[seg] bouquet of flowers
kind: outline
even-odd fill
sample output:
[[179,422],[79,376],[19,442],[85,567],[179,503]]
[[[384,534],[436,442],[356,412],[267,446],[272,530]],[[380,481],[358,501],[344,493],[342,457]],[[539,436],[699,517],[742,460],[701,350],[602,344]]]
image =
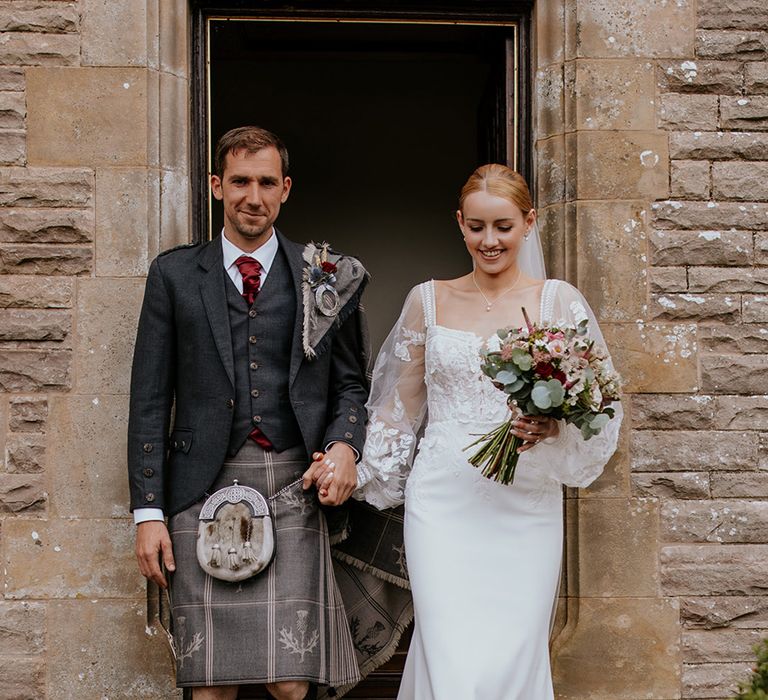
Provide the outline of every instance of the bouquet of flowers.
[[575,328],[541,327],[531,323],[524,308],[525,328],[500,329],[482,351],[482,372],[492,380],[494,386],[506,394],[512,417],[465,448],[482,447],[468,460],[486,476],[504,484],[512,484],[523,440],[513,434],[513,423],[519,415],[548,416],[577,425],[586,441],[598,434],[616,412],[609,404],[620,399],[621,379],[608,362],[607,352],[588,337],[588,322],[585,318]]

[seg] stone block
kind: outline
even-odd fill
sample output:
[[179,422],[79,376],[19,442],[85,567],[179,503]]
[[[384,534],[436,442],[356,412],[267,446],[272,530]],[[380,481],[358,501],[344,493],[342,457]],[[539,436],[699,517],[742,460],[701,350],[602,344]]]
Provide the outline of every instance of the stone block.
[[5,129],[23,129],[24,127],[26,112],[26,106],[23,92],[0,91],[0,128]]
[[689,159],[730,160],[738,159],[745,160],[764,160],[768,146],[768,134],[757,132],[718,132],[674,132],[670,134],[670,154],[672,158]]
[[768,296],[756,295],[744,295],[742,298],[742,315],[744,323],[763,323],[768,322]]
[[578,158],[577,165],[578,199],[628,199],[639,198],[660,199],[668,196],[668,148],[666,134],[647,132],[578,132],[577,137]]
[[758,293],[768,291],[768,269],[764,268],[718,267],[692,267],[689,271],[689,288],[692,292],[701,293]]
[[591,130],[613,130],[652,131],[655,127],[655,89],[653,77],[652,64],[646,61],[608,60],[578,60],[576,64],[576,70],[574,91],[576,128]]
[[86,512],[90,517],[109,518],[129,516],[128,506],[129,502],[126,457],[126,431],[128,412],[128,396],[60,396],[52,398],[48,429],[51,444],[56,446],[56,456],[48,470],[51,487],[51,506],[55,514],[61,517],[76,517]]
[[[185,0],[167,0],[159,3],[159,26],[160,40],[159,45],[160,69],[165,72],[185,77],[189,75],[189,28],[191,24],[189,20],[189,3]],[[544,32],[536,34],[539,53],[541,55],[545,35],[549,35],[550,28],[546,27]],[[550,29],[556,34],[558,28],[554,27]],[[548,3],[557,6],[558,2]],[[562,34],[562,21],[559,29]],[[559,47],[562,53],[562,40]],[[539,65],[545,63],[539,60]]]
[[31,165],[88,165],[92,167],[142,165],[147,163],[147,71],[136,68],[41,68],[30,68],[27,73],[28,137],[28,157]]
[[156,199],[150,200],[151,188],[150,180],[158,176],[150,170],[132,169],[106,169],[97,171],[96,178],[96,272],[98,276],[141,276],[146,274],[148,267],[148,241],[159,237],[157,226],[152,229],[153,218],[147,213],[159,205]]
[[722,129],[768,131],[768,96],[742,97],[734,97],[722,96],[720,100],[720,124]]
[[709,500],[665,501],[661,507],[661,542],[697,542],[759,544],[768,541],[768,501],[752,501],[729,499],[723,501]]
[[702,391],[720,394],[768,394],[768,356],[758,355],[735,356],[731,355],[713,355],[708,354],[700,356]]
[[73,208],[89,208],[93,202],[94,181],[93,172],[89,170],[70,168],[66,169],[50,168],[0,168],[0,206],[6,207]]
[[768,498],[768,473],[763,472],[753,473],[738,473],[712,472],[711,477],[711,492],[713,498]]
[[144,584],[137,567],[134,552],[134,525],[123,519],[105,519],[37,520],[14,518],[4,521],[6,582],[5,599],[96,598],[138,598],[144,594]]
[[757,434],[752,432],[667,430],[663,431],[646,431],[633,431],[631,452],[632,456],[631,467],[633,471],[644,472],[735,470],[755,470],[758,462],[758,441]]
[[649,288],[652,293],[677,293],[687,291],[687,270],[683,267],[652,267],[648,269]]
[[26,162],[26,132],[21,130],[4,130],[0,132],[0,165],[24,165]]
[[670,190],[671,196],[686,199],[708,199],[710,195],[710,165],[706,161],[684,160],[678,160],[671,163]]
[[562,64],[539,69],[536,74],[535,83],[536,107],[536,134],[539,139],[544,139],[556,135],[561,134],[565,131],[564,118],[564,81]]
[[[181,691],[174,688],[173,662],[165,637],[154,628],[146,626],[144,603],[136,601],[79,600],[52,602],[48,606],[49,634],[48,686],[46,698],[50,700],[70,700],[74,698],[108,698],[112,700],[126,700],[133,699],[152,700],[181,699]],[[71,625],[73,619],[79,620],[79,624]]]
[[633,321],[644,316],[643,306],[646,296],[647,277],[644,273],[647,247],[645,228],[645,210],[642,202],[578,202],[577,207],[577,231],[576,252],[579,262],[578,286],[589,302],[600,321]]
[[10,398],[9,415],[9,426],[12,431],[17,432],[43,432],[48,414],[48,403],[46,397],[28,396],[15,396]]
[[136,331],[144,289],[144,279],[115,278],[81,280],[78,286],[78,331],[76,360],[78,393],[128,394],[131,365]]
[[66,66],[76,64],[80,61],[80,37],[76,34],[59,34],[32,32],[12,32],[4,35],[3,40],[0,44],[0,64],[7,65],[48,66]]
[[661,229],[650,232],[649,241],[652,265],[748,265],[753,261],[753,238],[751,233],[740,231],[672,231]]
[[669,57],[694,55],[694,36],[691,29],[696,25],[694,4],[684,0],[674,4],[661,0],[650,0],[640,3],[623,3],[616,1],[587,0],[578,4],[576,10],[576,37],[578,56],[595,58],[642,57]]
[[31,245],[14,245],[0,247],[0,274],[64,275],[69,276],[90,273],[92,262],[92,251],[90,247],[75,246]]
[[738,295],[710,294],[673,294],[657,295],[653,294],[651,298],[648,313],[651,318],[669,320],[679,320],[702,319],[721,321],[737,321],[740,316],[740,307]]
[[752,95],[763,95],[768,94],[768,62],[755,62],[746,64],[744,68],[745,76],[745,86],[747,94]]
[[768,230],[768,205],[764,203],[712,202],[677,201],[664,201],[651,204],[654,217],[654,225],[658,228],[673,229],[714,230]]
[[761,0],[700,0],[698,4],[698,27],[706,29],[768,29],[768,17],[765,11],[765,7]]
[[32,602],[0,602],[0,658],[11,656],[29,656],[39,654],[45,650],[45,608],[43,604]]
[[0,67],[0,90],[7,91],[23,91],[25,87],[24,72],[23,68],[17,67],[4,67]]
[[632,418],[632,424],[635,429],[680,430],[707,430],[714,427],[718,402],[714,397],[701,395],[689,396],[658,394],[636,394],[631,396]]
[[762,233],[757,233],[754,238],[755,264],[762,265],[768,265],[768,234]]
[[682,650],[685,661],[691,663],[718,663],[740,661],[750,661],[754,659],[754,649],[762,640],[760,631],[756,630],[689,630],[682,633]]
[[61,341],[71,332],[72,320],[69,312],[61,310],[34,310],[0,309],[0,341]]
[[695,324],[672,324],[639,322],[630,324],[602,324],[601,328],[615,364],[625,381],[625,393],[656,393],[661,386],[668,393],[685,393],[696,391],[698,382],[697,353],[697,330]]
[[0,390],[8,392],[20,392],[54,390],[66,390],[70,388],[71,370],[71,351],[64,350],[0,349]]
[[696,57],[723,60],[741,60],[745,61],[762,60],[768,57],[768,33],[759,31],[709,30],[704,29],[696,31]]
[[566,279],[565,264],[566,251],[565,234],[565,207],[559,204],[537,209],[540,229],[547,232],[541,240],[548,274],[559,279]]
[[768,353],[768,329],[760,324],[719,325],[703,326],[699,329],[702,348],[718,354],[745,354]]
[[565,141],[564,136],[555,136],[537,142],[538,183],[538,200],[541,206],[546,206],[563,202],[566,197],[566,164]]
[[556,695],[559,700],[584,700],[588,699],[635,700],[639,698],[658,700],[679,697],[680,677],[680,633],[678,627],[679,611],[677,601],[653,598],[633,598],[601,599],[583,598],[579,602],[578,622],[573,633],[563,645],[555,647],[553,657],[553,673]]
[[[46,493],[44,481],[41,475],[31,474],[6,474],[0,473],[0,516],[11,514],[29,516],[39,514],[44,514],[48,494]],[[2,644],[2,629],[0,629],[0,644]]]
[[695,95],[671,93],[659,95],[659,126],[668,130],[710,130],[717,127],[718,122],[718,97],[714,95]]
[[0,279],[0,308],[68,308],[72,306],[73,288],[73,280],[56,277],[39,277],[2,275]]
[[82,243],[92,240],[94,225],[93,211],[86,209],[50,209],[8,208],[0,210],[0,242],[25,243]]
[[31,473],[42,472],[45,467],[45,437],[39,433],[19,433],[8,436],[5,448],[5,458],[7,471],[15,473]]
[[[190,224],[190,185],[189,178],[186,172],[164,170],[161,177],[159,197],[160,201],[160,233],[159,250],[163,250],[190,242],[191,231]],[[153,253],[150,249],[150,259]]]
[[178,169],[187,174],[188,168],[190,141],[188,129],[190,105],[189,85],[187,80],[168,73],[159,73],[160,162],[161,167],[168,169]]
[[81,0],[82,14],[81,34],[82,38],[82,64],[90,66],[147,66],[148,32],[147,2],[113,2],[109,0]]
[[45,671],[44,662],[41,657],[26,657],[0,656],[0,696],[5,700],[38,700],[45,697]]
[[737,691],[739,681],[746,681],[751,675],[752,666],[744,661],[739,663],[717,663],[684,665],[682,675],[682,698],[731,698]]
[[642,498],[677,499],[701,499],[708,498],[710,494],[710,474],[697,472],[664,472],[660,473],[634,473],[631,478],[632,492],[634,496]]
[[723,545],[717,544],[694,545],[684,544],[663,546],[661,550],[661,577],[664,594],[677,596],[700,595],[763,595],[765,591],[765,563],[768,559],[768,545],[742,544]]
[[73,33],[78,31],[79,18],[76,6],[69,2],[57,2],[44,4],[39,2],[30,4],[24,3],[14,3],[9,7],[4,8],[5,11],[0,19],[0,31],[5,32]]
[[727,199],[743,201],[768,201],[768,185],[765,180],[768,176],[768,163],[758,162],[713,162],[712,169],[713,196],[718,199]]
[[741,94],[743,75],[742,63],[738,61],[722,61],[688,60],[680,61],[663,61],[658,64],[657,73],[657,82],[659,89],[663,92],[694,93],[708,93],[724,95],[737,95]]
[[768,625],[768,599],[764,596],[756,597],[740,596],[736,597],[724,596],[710,597],[684,598],[680,600],[681,612],[681,620],[686,629],[704,629],[708,630],[722,628],[757,629],[765,629]]

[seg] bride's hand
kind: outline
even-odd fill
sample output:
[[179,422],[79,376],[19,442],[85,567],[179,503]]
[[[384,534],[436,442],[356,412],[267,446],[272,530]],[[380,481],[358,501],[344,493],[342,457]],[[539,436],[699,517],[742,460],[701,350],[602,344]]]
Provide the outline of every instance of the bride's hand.
[[517,452],[522,453],[532,448],[540,441],[549,437],[556,437],[559,433],[559,427],[557,421],[550,417],[546,416],[520,416],[513,422],[513,434],[525,442],[518,448]]

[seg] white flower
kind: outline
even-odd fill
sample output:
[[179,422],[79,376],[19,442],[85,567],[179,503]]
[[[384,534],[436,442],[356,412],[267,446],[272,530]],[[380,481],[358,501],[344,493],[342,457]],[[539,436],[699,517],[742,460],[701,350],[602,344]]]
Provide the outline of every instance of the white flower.
[[566,346],[565,342],[561,339],[554,339],[549,342],[546,346],[549,353],[554,357],[561,357],[565,354],[566,350]]

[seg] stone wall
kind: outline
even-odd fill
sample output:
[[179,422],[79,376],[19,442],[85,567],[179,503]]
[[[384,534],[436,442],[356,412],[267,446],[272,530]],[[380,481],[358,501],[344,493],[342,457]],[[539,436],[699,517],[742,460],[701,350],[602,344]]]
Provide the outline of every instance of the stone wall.
[[768,6],[756,0],[646,0],[631,3],[615,0],[542,1],[536,9],[538,198],[555,273],[577,283],[594,306],[629,391],[622,449],[597,484],[568,501],[567,625],[555,641],[554,669],[560,699],[727,698],[751,669],[754,645],[768,633],[768,366],[768,102]]

